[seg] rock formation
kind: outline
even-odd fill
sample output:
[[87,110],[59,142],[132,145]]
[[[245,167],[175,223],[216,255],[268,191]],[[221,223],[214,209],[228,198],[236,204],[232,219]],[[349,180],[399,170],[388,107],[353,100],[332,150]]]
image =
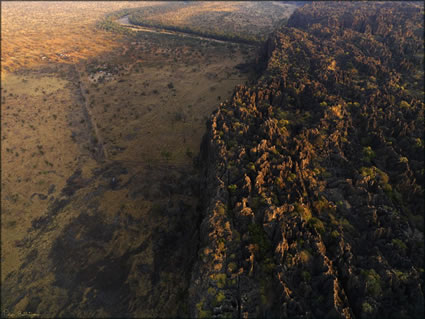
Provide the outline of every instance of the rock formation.
[[353,318],[419,318],[424,316],[424,200],[423,175],[424,171],[423,34],[423,5],[408,3],[348,3],[340,4],[318,2],[306,5],[295,12],[284,27],[272,34],[260,54],[259,63],[265,67],[256,83],[237,87],[232,99],[221,104],[209,120],[207,133],[201,147],[202,185],[205,208],[200,230],[201,240],[197,263],[193,269],[189,308],[191,317]]

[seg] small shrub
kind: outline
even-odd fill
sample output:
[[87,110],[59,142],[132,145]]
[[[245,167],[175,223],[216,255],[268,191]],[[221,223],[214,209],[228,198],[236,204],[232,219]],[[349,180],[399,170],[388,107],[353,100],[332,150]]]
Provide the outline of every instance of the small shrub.
[[419,148],[421,149],[425,147],[425,145],[424,141],[420,138],[416,138],[415,141],[415,147]]
[[216,210],[218,214],[224,216],[226,214],[226,210],[225,206],[221,203],[219,205],[218,203]]
[[352,226],[350,222],[345,218],[344,218],[340,220],[340,224],[343,226],[344,230],[346,230],[350,232],[353,232],[355,230],[354,226]]
[[320,234],[324,234],[325,232],[325,227],[322,221],[319,219],[315,217],[312,217],[308,222],[308,224],[318,231]]
[[376,174],[375,175],[376,171],[373,168],[375,167],[362,167],[360,170],[360,174],[364,177],[370,176],[369,177],[373,179],[374,179]]
[[369,270],[362,270],[362,275],[363,275],[368,293],[375,297],[379,296],[380,295],[382,291],[381,284],[381,277],[376,272],[373,268]]
[[336,208],[333,204],[332,206],[331,204],[326,198],[322,196],[319,200],[314,202],[313,205],[315,209],[320,213],[318,214],[324,213],[328,213],[335,212]]
[[336,230],[335,230],[331,232],[331,236],[333,239],[337,239],[340,238],[340,233]]
[[271,244],[264,230],[261,225],[255,224],[249,224],[248,229],[252,243],[258,245],[259,249],[259,259],[264,259],[266,255],[271,249]]
[[311,210],[306,206],[301,205],[299,204],[295,204],[295,208],[296,212],[300,215],[303,220],[307,222],[312,218]]
[[225,287],[226,283],[226,274],[216,274],[215,276],[215,280],[217,284],[217,287],[221,289]]
[[203,310],[204,303],[204,299],[202,299],[198,304],[197,302],[196,307],[199,313],[199,318],[207,318],[211,316],[211,315],[210,311]]
[[394,272],[399,280],[403,282],[403,281],[407,281],[408,279],[408,274],[403,272],[396,269],[394,269]]
[[373,312],[373,308],[369,303],[365,302],[362,305],[362,311],[367,314],[369,314]]
[[367,147],[363,147],[363,160],[367,162],[369,162],[377,156],[370,146],[365,146]]
[[221,303],[225,298],[225,297],[224,293],[220,292],[216,295],[216,301],[217,303]]
[[233,184],[231,185],[229,185],[228,188],[229,191],[232,195],[235,194],[235,193],[237,189],[237,185]]
[[392,240],[392,244],[398,248],[399,249],[404,251],[407,250],[407,246],[404,242],[399,239],[398,240],[397,238]]
[[287,180],[290,182],[294,182],[295,181],[297,176],[296,175],[295,173],[290,173],[288,177],[287,176]]
[[247,168],[252,171],[255,172],[256,171],[255,164],[251,162],[247,164]]

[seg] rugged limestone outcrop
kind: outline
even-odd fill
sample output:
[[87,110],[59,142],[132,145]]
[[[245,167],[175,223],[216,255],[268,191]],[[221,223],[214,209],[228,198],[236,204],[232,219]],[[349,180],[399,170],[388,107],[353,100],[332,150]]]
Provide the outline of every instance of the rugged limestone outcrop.
[[202,144],[200,161],[203,166],[203,192],[205,209],[200,231],[201,241],[198,259],[192,274],[189,310],[192,317],[370,318],[418,318],[424,316],[424,234],[423,169],[424,160],[423,85],[423,6],[418,4],[376,3],[313,3],[296,10],[286,26],[271,35],[260,55],[259,64],[264,63],[264,72],[257,82],[247,86],[238,86],[231,101],[223,103],[209,120],[207,133]]

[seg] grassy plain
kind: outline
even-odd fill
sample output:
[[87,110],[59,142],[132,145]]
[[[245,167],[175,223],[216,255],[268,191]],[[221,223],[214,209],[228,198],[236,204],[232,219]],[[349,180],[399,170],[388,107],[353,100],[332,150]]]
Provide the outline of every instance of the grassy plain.
[[215,2],[177,2],[170,5],[159,5],[148,9],[138,10],[131,10],[130,21],[145,23],[167,27],[177,27],[181,29],[188,29],[196,32],[234,37],[250,40],[262,40],[266,39],[270,32],[291,15],[295,7],[294,5],[271,1],[263,2]]
[[[220,102],[231,97],[234,86],[249,80],[250,73],[243,73],[235,66],[253,61],[257,48],[239,44],[223,43],[142,31],[130,37],[95,29],[95,23],[105,14],[119,9],[152,5],[147,2],[6,2],[2,5],[1,158],[2,171],[1,182],[2,308],[16,313],[26,311],[46,316],[97,317],[130,315],[142,317],[185,314],[184,300],[190,273],[190,264],[196,251],[197,186],[197,178],[193,171],[192,162],[198,151],[206,119]],[[223,3],[223,8],[233,7],[235,12],[236,5]]]
[[120,36],[93,28],[96,21],[109,12],[119,9],[158,5],[154,2],[108,1],[79,2],[71,1],[17,1],[15,2],[2,2],[1,9],[1,32],[2,50],[1,55],[2,71],[13,71],[23,67],[31,67],[50,62],[58,62],[73,63],[109,50],[119,45]]
[[[252,58],[253,48],[243,46],[244,54],[238,44],[219,44],[212,42],[154,34],[140,34],[131,47],[127,48],[126,57],[116,57],[120,62],[107,65],[100,63],[89,63],[82,71],[82,82],[89,95],[89,107],[104,142],[104,148],[108,158],[112,160],[137,161],[148,163],[158,162],[178,164],[188,164],[198,151],[201,137],[203,133],[206,119],[219,103],[230,96],[234,86],[247,80],[247,74],[241,74],[234,66]],[[154,37],[159,44],[151,44]],[[110,65],[120,65],[118,69]]]

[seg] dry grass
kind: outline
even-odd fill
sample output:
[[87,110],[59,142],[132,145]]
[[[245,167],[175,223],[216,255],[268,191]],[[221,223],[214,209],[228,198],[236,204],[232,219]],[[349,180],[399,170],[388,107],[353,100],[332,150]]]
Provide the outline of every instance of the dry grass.
[[119,1],[103,2],[62,1],[54,2],[33,1],[29,2],[22,1],[2,2],[1,10],[2,71],[12,71],[24,67],[32,67],[49,62],[60,62],[71,63],[99,54],[119,45],[120,36],[95,29],[95,22],[105,14],[123,8],[157,5],[150,2],[124,2]]
[[4,84],[2,110],[2,212],[2,226],[7,228],[2,233],[2,254],[5,259],[2,263],[2,277],[15,268],[18,250],[14,249],[14,242],[23,238],[32,220],[44,214],[47,207],[47,200],[41,200],[38,195],[31,196],[35,193],[47,195],[50,185],[55,185],[55,195],[64,187],[66,178],[76,167],[80,153],[77,145],[71,140],[71,129],[68,125],[67,114],[64,110],[78,112],[71,93],[66,87],[66,81],[52,76],[40,76],[34,75],[20,76],[11,74],[4,76],[2,80]]
[[234,67],[236,64],[244,62],[246,58],[235,45],[235,53],[231,54],[225,45],[214,46],[205,42],[204,47],[196,48],[186,45],[180,40],[179,46],[172,45],[170,41],[159,47],[151,46],[142,39],[133,44],[132,50],[120,65],[124,69],[110,77],[103,83],[96,83],[91,80],[94,76],[86,70],[82,79],[90,93],[91,112],[105,144],[109,159],[147,163],[157,162],[186,165],[191,163],[190,153],[194,155],[198,152],[201,137],[205,128],[205,119],[217,106],[221,99],[228,98],[234,86],[246,80],[246,75],[242,76]]
[[[55,273],[63,273],[58,264],[72,269],[63,276],[71,278],[76,271],[82,271],[99,262],[106,262],[102,267],[114,267],[106,263],[111,256],[120,258],[152,238],[160,230],[165,235],[176,222],[169,217],[161,215],[154,209],[155,205],[182,201],[189,207],[196,207],[196,198],[192,195],[170,195],[162,192],[161,185],[174,183],[173,174],[185,177],[191,169],[193,156],[197,154],[205,126],[205,120],[221,101],[230,98],[236,84],[244,83],[249,77],[234,68],[237,64],[252,61],[255,48],[236,45],[215,43],[146,32],[130,38],[95,30],[93,25],[104,13],[127,7],[137,7],[149,3],[103,2],[30,2],[2,2],[2,147],[2,226],[1,239],[2,285],[5,291],[3,304],[9,305],[25,294],[15,306],[14,311],[24,311],[33,298],[41,298],[36,311],[46,314],[68,315],[67,310],[80,317],[109,316],[111,309],[91,309],[94,296],[101,291],[85,282],[78,282],[74,303],[67,306],[69,292],[66,286],[57,286]],[[154,268],[152,241],[145,248],[125,261],[131,267],[128,279],[131,298],[129,305],[136,317],[177,315],[178,295],[184,287],[180,273],[161,271],[157,285],[153,285],[149,274],[137,271],[139,265]],[[70,252],[65,239],[65,249],[54,249],[59,238],[70,238],[70,242],[77,242],[83,238],[97,235],[111,238]],[[124,188],[110,190],[110,177],[96,173],[114,165],[126,170],[126,174],[116,174]],[[71,197],[62,193],[70,176],[81,168],[80,186]],[[92,153],[94,139],[103,144],[107,156],[104,161],[96,160]],[[50,218],[52,203],[65,198],[72,201]],[[161,296],[155,309],[145,297],[152,291]],[[37,219],[47,216],[47,230],[31,226]],[[76,223],[86,213],[95,217],[92,222]],[[112,70],[103,82],[98,80],[108,72],[99,73],[108,64]],[[25,264],[32,250],[39,254],[29,263]],[[87,102],[81,101],[80,84]],[[86,106],[90,117],[83,114]],[[229,2],[224,8],[235,6]],[[96,226],[103,225],[101,233]],[[76,256],[82,257],[82,265]]]
[[166,6],[160,6],[157,12],[150,13],[147,9],[139,11],[144,20],[173,26],[184,27],[190,27],[191,29],[210,32],[220,34],[232,34],[247,38],[257,38],[266,37],[277,25],[281,21],[285,18],[289,17],[295,8],[293,4],[284,4],[272,1],[250,2],[208,2],[176,3],[171,10]]
[[[77,98],[79,90],[77,80],[70,75],[70,67],[55,62],[65,62],[70,65],[78,60],[82,84],[91,92],[86,95],[92,122],[109,155],[109,161],[121,160],[129,167],[143,167],[147,164],[190,166],[194,155],[198,152],[200,140],[205,128],[205,119],[219,103],[218,96],[224,99],[229,97],[235,85],[246,80],[246,75],[241,75],[233,67],[246,59],[237,46],[231,49],[224,45],[198,44],[191,39],[169,38],[151,33],[130,42],[115,34],[105,33],[92,29],[95,20],[106,12],[128,6],[127,2],[109,3],[106,8],[102,2],[66,3],[68,10],[56,2],[33,2],[29,11],[29,3],[16,2],[2,4],[2,18],[3,63],[9,70],[20,69],[20,73],[2,72],[2,225],[2,279],[18,267],[27,252],[17,249],[15,243],[25,237],[32,221],[46,213],[51,198],[57,197],[66,184],[66,179],[78,168],[82,169],[84,179],[92,178],[92,170],[100,165],[91,157],[90,144],[81,141],[95,137],[87,125],[83,112],[83,105]],[[94,56],[98,65],[109,64],[119,65],[122,70],[109,81],[96,84],[91,81],[86,66],[94,60],[84,60]],[[71,58],[67,60],[55,55],[56,52],[67,52]],[[112,207],[115,202],[104,197],[105,202]],[[79,140],[71,137],[77,133],[83,136]],[[39,55],[48,56],[47,60],[41,60]],[[48,194],[53,184],[56,190]],[[175,85],[172,89],[168,87],[169,82]],[[38,194],[48,197],[41,200]],[[145,210],[150,207],[147,202]]]

